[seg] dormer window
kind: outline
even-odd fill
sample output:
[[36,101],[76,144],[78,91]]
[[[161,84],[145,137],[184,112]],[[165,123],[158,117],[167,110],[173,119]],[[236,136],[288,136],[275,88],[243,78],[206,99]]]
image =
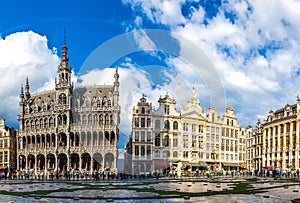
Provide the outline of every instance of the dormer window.
[[165,114],[168,115],[169,115],[169,105],[165,105]]
[[141,110],[143,115],[144,113],[145,115],[145,108],[143,106]]

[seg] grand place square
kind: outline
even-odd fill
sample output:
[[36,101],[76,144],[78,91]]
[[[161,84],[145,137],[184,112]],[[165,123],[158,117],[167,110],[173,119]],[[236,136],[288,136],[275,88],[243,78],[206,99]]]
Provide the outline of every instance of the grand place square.
[[65,1],[33,2],[32,1],[1,1],[0,15],[0,202],[142,202],[161,203],[178,202],[295,203],[300,201],[300,37],[300,0],[209,0],[157,0]]

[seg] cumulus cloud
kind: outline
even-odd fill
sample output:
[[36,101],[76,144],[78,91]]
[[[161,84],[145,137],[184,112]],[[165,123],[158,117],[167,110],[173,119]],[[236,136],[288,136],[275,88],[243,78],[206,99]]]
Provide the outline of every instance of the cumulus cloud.
[[[292,84],[299,84],[298,74],[299,72],[300,58],[298,56],[300,52],[299,42],[300,28],[300,12],[300,1],[286,0],[274,0],[258,1],[252,0],[246,1],[230,0],[214,6],[218,10],[211,18],[210,11],[203,2],[189,1],[177,0],[179,1],[160,1],[124,0],[123,2],[130,5],[133,11],[135,11],[137,16],[149,19],[152,23],[161,24],[168,27],[175,37],[180,36],[190,40],[203,50],[211,60],[220,75],[225,86],[226,96],[233,104],[240,117],[238,119],[244,123],[255,122],[259,115],[265,115],[270,108],[276,108],[284,106],[286,102],[295,103],[296,94],[299,90],[297,86]],[[167,3],[172,5],[167,8],[174,8],[172,12],[162,9]],[[185,46],[179,40],[181,47]],[[184,12],[189,15],[183,15]]]
[[[0,38],[0,54],[1,58],[6,60],[0,60],[0,69],[1,73],[0,78],[0,98],[1,96],[0,105],[0,113],[6,120],[8,124],[18,127],[17,119],[17,115],[19,111],[18,106],[20,90],[21,84],[25,84],[26,77],[28,76],[30,84],[31,93],[37,92],[37,89],[42,90],[41,87],[46,87],[50,80],[56,76],[56,68],[59,62],[59,58],[47,44],[47,38],[31,31],[26,32],[20,32],[9,35],[4,38]],[[39,73],[43,72],[43,74]]]

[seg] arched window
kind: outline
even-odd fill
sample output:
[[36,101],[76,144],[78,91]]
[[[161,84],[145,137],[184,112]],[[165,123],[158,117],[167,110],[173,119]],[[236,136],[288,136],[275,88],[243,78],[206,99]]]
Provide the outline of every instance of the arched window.
[[107,113],[105,116],[105,125],[108,125],[109,123],[109,115]]
[[169,122],[167,119],[164,124],[164,128],[167,129],[169,129],[169,125],[170,127]]
[[170,156],[170,151],[164,151],[163,154],[163,158],[169,158]]
[[173,152],[173,156],[174,158],[178,157],[178,152],[176,151]]
[[155,122],[155,129],[159,129],[158,130],[160,129],[160,122],[161,121],[157,120]]
[[164,137],[163,144],[166,148],[167,147],[169,146],[169,136],[167,135]]
[[173,130],[178,130],[178,122],[176,121],[174,121],[173,126]]
[[155,146],[160,146],[160,134],[157,134],[155,137]]
[[103,116],[104,115],[100,114],[99,119],[100,126],[104,125],[103,124]]
[[88,116],[88,124],[92,124],[92,115],[90,113]]
[[159,156],[160,158],[160,151],[156,150],[154,154],[154,156],[158,158]]
[[66,95],[63,93],[59,95],[59,104],[66,105],[67,102]]
[[144,113],[145,115],[145,108],[143,106],[141,110],[143,115]]
[[82,123],[84,126],[87,122],[87,120],[86,115],[83,115],[82,118]]
[[113,125],[114,124],[113,115],[110,115],[110,125]]

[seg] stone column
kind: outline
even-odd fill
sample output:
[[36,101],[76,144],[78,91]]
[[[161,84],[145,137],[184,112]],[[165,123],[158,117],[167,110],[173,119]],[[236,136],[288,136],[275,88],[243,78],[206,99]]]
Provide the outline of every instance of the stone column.
[[271,160],[272,151],[271,142],[271,131],[272,131],[270,127],[268,128],[267,143],[267,166],[272,165],[270,164]]
[[272,140],[272,157],[271,162],[272,160],[272,166],[273,164],[275,168],[275,162],[273,162],[277,160],[276,159],[277,146],[275,146],[276,142],[275,143],[276,138],[275,140],[276,136],[276,127],[278,126],[273,126],[272,136],[270,137],[272,137],[271,142]]
[[55,171],[58,171],[58,133],[55,133]]
[[284,123],[283,138],[283,150],[282,154],[283,152],[282,168],[285,169],[287,168],[286,161],[286,146],[287,148],[286,143],[286,136],[287,130],[286,123]]
[[82,168],[82,154],[79,153],[79,169],[81,172]]
[[93,170],[94,160],[93,162],[94,159],[92,154],[91,156],[91,163],[90,168],[91,166],[90,170],[90,174],[92,174]]
[[288,147],[289,151],[289,164],[295,166],[295,163],[293,162],[292,155],[293,145],[294,147],[293,142],[293,123],[294,122],[290,121],[290,128],[289,143],[289,147],[288,145],[289,149]]
[[35,164],[34,168],[35,172],[35,177],[37,177],[37,167],[38,159],[37,161],[38,157],[39,156],[35,155]]
[[266,129],[263,129],[262,144],[262,151],[261,149],[262,153],[261,155],[262,157],[262,166],[265,166],[266,162],[266,154],[267,144],[265,140],[266,140],[267,132],[266,134]]
[[295,161],[296,159],[295,163],[296,161],[295,166],[295,168],[299,168],[299,120],[297,120],[296,123],[296,135],[295,146],[296,144],[295,149]]
[[279,164],[281,157],[281,152],[282,154],[281,150],[282,146],[281,146],[282,144],[280,140],[281,129],[281,125],[279,123],[277,131],[277,142],[278,140],[277,144],[276,148],[277,146],[277,160],[276,164],[277,162],[277,166],[278,168]]
[[70,166],[70,133],[68,128],[67,137],[67,170],[69,170]]
[[[47,160],[47,153],[44,154],[45,159],[44,166],[44,177],[46,178],[48,173],[48,169]],[[46,138],[46,137],[45,136],[45,138]]]
[[29,156],[25,157],[26,161],[25,170],[27,174],[28,171],[28,157]]

